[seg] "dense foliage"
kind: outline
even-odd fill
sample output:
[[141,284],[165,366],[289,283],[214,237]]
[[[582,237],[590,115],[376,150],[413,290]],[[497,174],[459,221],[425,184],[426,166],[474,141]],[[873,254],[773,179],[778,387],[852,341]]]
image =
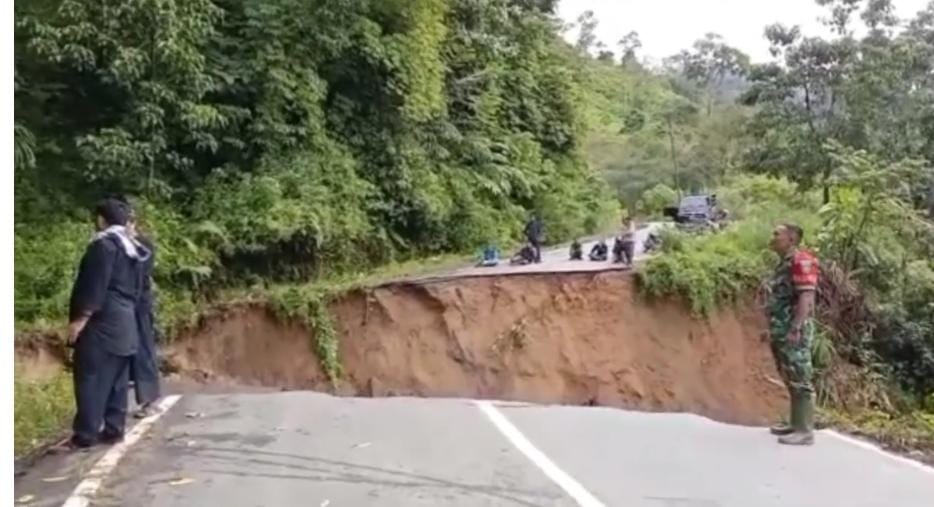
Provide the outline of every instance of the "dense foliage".
[[728,46],[716,34],[709,34],[690,49],[668,59],[664,68],[652,68],[638,63],[636,55],[639,46],[638,33],[628,33],[620,42],[620,59],[607,58],[605,49],[596,58],[588,59],[580,74],[587,76],[586,115],[589,127],[584,150],[592,165],[603,174],[623,204],[633,212],[653,214],[656,208],[639,209],[646,204],[643,193],[652,188],[658,190],[667,187],[678,192],[698,191],[718,185],[726,175],[740,167],[742,152],[747,143],[744,125],[753,109],[734,102],[745,84],[743,78],[748,68],[748,60],[742,53]]
[[[702,313],[753,288],[772,262],[765,248],[770,228],[780,220],[794,220],[806,226],[809,243],[835,278],[858,291],[865,307],[842,318],[839,309],[829,309],[831,333],[860,359],[890,374],[907,392],[922,398],[934,391],[934,209],[934,3],[908,21],[898,19],[889,1],[820,0],[829,9],[834,38],[807,37],[796,27],[771,26],[766,29],[776,60],[747,68],[748,89],[740,97],[748,112],[741,125],[746,145],[732,167],[724,165],[727,174],[748,171],[787,179],[797,186],[764,178],[719,179],[726,204],[742,220],[724,234],[707,238],[672,238],[670,254],[651,262],[642,277],[645,289],[654,294],[682,293]],[[863,21],[863,36],[855,36],[856,17]],[[686,52],[679,60],[696,61]],[[724,109],[713,108],[714,118]]]
[[61,317],[74,265],[90,232],[87,209],[99,197],[110,193],[136,197],[146,231],[156,238],[159,250],[157,278],[166,308],[183,308],[223,287],[294,280],[438,252],[467,250],[485,242],[515,239],[532,210],[544,216],[549,240],[557,241],[592,230],[611,217],[613,204],[601,179],[589,169],[580,155],[583,127],[580,78],[572,72],[574,55],[560,39],[551,1],[405,0],[276,1],[188,0],[53,0],[16,5],[16,203],[16,317],[22,324]]
[[[87,208],[107,193],[131,196],[158,248],[157,278],[163,319],[178,321],[195,316],[198,305],[236,289],[261,289],[273,309],[314,329],[317,351],[333,379],[341,374],[326,290],[302,283],[328,276],[357,274],[373,266],[516,240],[531,211],[543,215],[548,241],[561,241],[615,222],[616,198],[633,213],[654,217],[686,192],[716,189],[735,221],[723,234],[697,237],[671,233],[661,254],[640,273],[643,288],[652,295],[682,295],[700,315],[754,290],[775,261],[766,247],[771,227],[780,220],[798,221],[833,279],[849,289],[846,311],[827,310],[815,352],[824,367],[832,353],[847,351],[861,367],[895,381],[911,398],[930,402],[934,386],[934,3],[908,19],[897,18],[889,0],[815,0],[827,8],[832,37],[807,36],[796,27],[766,26],[774,60],[756,64],[712,33],[655,68],[639,60],[639,34],[622,35],[617,55],[594,35],[598,20],[589,12],[578,18],[576,44],[563,43],[553,0],[40,0],[15,4],[15,305],[20,329],[61,323],[74,268],[91,232]],[[45,387],[18,382],[17,393],[40,401],[16,406],[18,447],[47,430],[46,419],[59,420],[68,409],[61,379]]]

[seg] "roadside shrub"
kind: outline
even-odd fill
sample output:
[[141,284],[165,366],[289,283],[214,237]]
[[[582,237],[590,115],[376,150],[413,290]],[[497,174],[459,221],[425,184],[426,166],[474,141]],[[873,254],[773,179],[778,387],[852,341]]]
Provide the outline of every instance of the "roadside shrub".
[[36,325],[61,324],[64,320],[73,279],[78,262],[91,236],[92,230],[91,224],[74,221],[56,221],[41,227],[16,226],[14,238],[14,292],[15,318],[17,323],[30,322]]
[[661,216],[665,207],[673,206],[677,206],[678,195],[676,191],[665,184],[659,183],[643,192],[637,204],[637,208],[638,212],[646,216],[653,217]]
[[37,447],[60,435],[68,420],[73,414],[73,390],[71,376],[66,372],[61,372],[47,379],[25,379],[15,369],[14,374],[14,455],[18,457],[28,453]]
[[734,301],[759,285],[777,260],[768,248],[772,230],[777,223],[790,220],[800,224],[807,230],[813,230],[816,217],[806,210],[794,209],[775,202],[766,202],[755,208],[750,208],[747,218],[731,225],[721,232],[695,236],[680,232],[668,232],[663,238],[663,255],[650,259],[638,274],[638,280],[644,292],[652,296],[676,295],[685,298],[694,313],[707,316],[720,305]]

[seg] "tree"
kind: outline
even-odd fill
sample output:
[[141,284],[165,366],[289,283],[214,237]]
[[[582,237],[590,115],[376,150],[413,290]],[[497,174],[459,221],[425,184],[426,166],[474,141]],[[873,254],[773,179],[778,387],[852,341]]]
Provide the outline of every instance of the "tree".
[[725,43],[720,35],[713,33],[707,33],[704,38],[696,41],[693,46],[692,51],[684,51],[668,59],[669,65],[674,67],[677,72],[699,87],[704,93],[706,100],[706,114],[710,116],[712,109],[712,104],[725,78],[733,76],[744,76],[749,66],[749,59],[747,55]]
[[[18,29],[29,42],[24,46],[31,61],[29,76],[23,76],[17,101],[42,103],[61,124],[53,125],[57,135],[55,153],[69,153],[69,171],[86,181],[116,191],[167,193],[180,181],[192,181],[195,158],[216,150],[219,142],[215,133],[228,122],[223,111],[203,100],[216,84],[206,69],[205,45],[213,33],[220,10],[207,0],[152,2],[141,0],[90,2],[64,0],[48,19],[25,14],[18,22]],[[54,155],[47,150],[36,154],[39,159]]]
[[677,205],[678,194],[675,190],[668,186],[660,183],[644,191],[637,204],[638,211],[648,216],[659,216],[666,207]]
[[[326,272],[358,270],[396,258],[470,249],[490,239],[505,241],[518,234],[528,210],[537,209],[549,218],[550,237],[556,241],[593,230],[610,214],[608,188],[582,160],[584,77],[575,71],[584,59],[560,39],[554,17],[555,0],[304,0],[105,0],[19,1],[15,7],[15,155],[18,319],[57,318],[67,291],[72,255],[86,244],[85,208],[106,193],[136,196],[162,252],[156,277],[177,307],[210,297],[217,289],[276,281],[307,281]],[[588,58],[587,65],[616,68]],[[592,13],[584,28],[593,32]]]
[[[831,40],[803,36],[799,29],[774,24],[765,30],[778,62],[757,66],[750,75],[753,86],[745,98],[746,104],[755,104],[759,111],[749,125],[751,135],[760,141],[748,151],[747,163],[756,170],[776,174],[786,174],[806,185],[822,185],[828,201],[831,160],[825,148],[829,140],[886,154],[889,160],[921,156],[934,161],[931,147],[933,95],[931,78],[934,53],[931,6],[921,13],[900,34],[895,31],[897,24],[889,0],[872,0],[860,14],[869,32],[861,39],[855,39],[851,21],[861,2],[850,0],[820,0],[820,4],[828,7],[831,15],[827,22],[839,37]],[[923,201],[928,188],[918,188],[918,199]]]
[[585,11],[577,18],[578,34],[576,46],[579,51],[584,54],[589,54],[591,50],[597,42],[597,38],[595,31],[599,23],[592,10]]
[[688,100],[680,96],[673,96],[664,106],[661,113],[663,120],[663,128],[669,143],[669,153],[671,164],[673,187],[679,191],[685,189],[679,158],[678,143],[687,141],[686,127],[693,123],[697,110],[696,106]]
[[827,180],[830,174],[830,162],[824,146],[828,139],[846,137],[847,120],[841,99],[849,65],[855,55],[852,40],[846,37],[829,42],[816,37],[802,37],[798,28],[788,28],[777,24],[766,27],[766,36],[770,41],[772,54],[781,59],[783,64],[765,64],[756,67],[749,75],[753,85],[744,100],[747,104],[759,106],[759,111],[751,125],[751,135],[764,141],[750,150],[750,163],[761,170],[774,173],[794,170],[793,179],[807,185],[822,184],[825,189],[825,201],[829,198]]
[[630,31],[619,40],[617,44],[620,50],[621,60],[622,65],[627,66],[633,66],[638,64],[637,52],[642,46],[641,40],[637,31]]

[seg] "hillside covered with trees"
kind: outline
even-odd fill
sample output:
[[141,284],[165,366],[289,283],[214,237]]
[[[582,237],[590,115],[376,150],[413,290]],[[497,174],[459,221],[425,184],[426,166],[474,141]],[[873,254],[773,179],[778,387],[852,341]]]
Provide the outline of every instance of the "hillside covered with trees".
[[517,238],[531,211],[542,213],[552,242],[594,230],[612,216],[614,203],[603,182],[582,158],[584,90],[558,34],[553,2],[495,0],[335,1],[62,1],[28,3],[16,6],[16,317],[21,324],[62,318],[74,265],[89,236],[88,208],[103,195],[124,195],[135,200],[145,227],[159,244],[158,282],[165,307],[193,304],[226,287],[293,281],[438,253],[470,251],[487,242]]
[[826,270],[815,358],[822,358],[822,400],[830,406],[843,401],[832,359],[841,358],[859,371],[853,381],[886,432],[891,421],[907,418],[911,439],[934,443],[934,128],[934,1],[919,13],[897,13],[888,0],[821,0],[833,37],[817,37],[780,24],[762,28],[774,59],[756,63],[712,33],[655,67],[641,58],[638,32],[622,33],[618,42],[597,40],[593,13],[584,13],[569,27],[555,16],[556,0],[119,0],[50,0],[16,4],[15,65],[15,305],[20,335],[61,324],[76,263],[91,233],[87,210],[100,196],[121,194],[133,200],[158,247],[157,284],[165,329],[233,291],[297,285],[406,260],[470,252],[490,241],[506,245],[519,238],[523,222],[535,211],[545,218],[548,242],[557,243],[616,224],[620,208],[641,216],[654,216],[685,192],[717,190],[737,222],[715,237],[666,237],[664,254],[647,263],[639,278],[648,296],[681,296],[700,314],[754,292],[774,261],[766,249],[770,229],[778,220],[798,220]]

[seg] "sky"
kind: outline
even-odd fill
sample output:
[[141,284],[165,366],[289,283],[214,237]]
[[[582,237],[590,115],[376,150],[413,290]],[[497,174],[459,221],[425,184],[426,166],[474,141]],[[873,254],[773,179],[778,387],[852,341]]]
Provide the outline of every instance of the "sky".
[[[719,33],[728,44],[750,55],[753,62],[762,62],[770,59],[767,42],[763,36],[764,27],[778,21],[789,26],[800,25],[805,34],[825,35],[830,33],[817,19],[827,12],[812,0],[559,0],[559,14],[565,21],[572,22],[584,11],[592,10],[599,22],[596,32],[598,39],[615,51],[617,41],[632,29],[638,32],[643,45],[641,55],[656,61],[690,47],[693,42],[709,32]],[[912,17],[927,4],[929,0],[893,0],[897,15],[902,18]],[[566,35],[571,40],[576,40],[576,33],[572,31]]]

